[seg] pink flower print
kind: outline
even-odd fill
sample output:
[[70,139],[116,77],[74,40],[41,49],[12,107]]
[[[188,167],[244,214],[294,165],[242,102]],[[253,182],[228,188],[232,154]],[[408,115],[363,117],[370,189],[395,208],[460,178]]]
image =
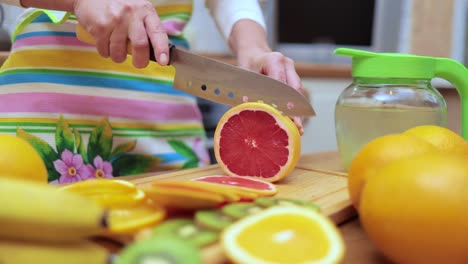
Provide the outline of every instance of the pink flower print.
[[195,143],[194,141],[193,149],[199,160],[199,167],[202,167],[210,164],[210,159],[207,148],[206,147],[202,138],[197,137],[199,138],[195,138]]
[[93,162],[94,166],[94,168],[92,165],[88,165],[91,172],[92,176],[96,178],[113,178],[112,172],[113,170],[111,163],[103,160],[100,156],[96,156]]
[[168,35],[176,36],[181,34],[187,22],[175,19],[170,19],[163,22],[162,25],[165,31]]
[[67,183],[71,183],[88,179],[92,177],[91,171],[89,169],[83,162],[81,155],[77,154],[75,155],[66,148],[61,155],[61,160],[57,160],[53,162],[55,169],[60,173],[60,177],[58,181],[59,184]]

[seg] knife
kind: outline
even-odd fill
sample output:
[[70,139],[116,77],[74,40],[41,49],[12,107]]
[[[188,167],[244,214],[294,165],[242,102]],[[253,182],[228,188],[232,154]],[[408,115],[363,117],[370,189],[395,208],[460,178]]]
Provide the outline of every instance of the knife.
[[[286,115],[291,116],[315,116],[315,111],[305,96],[286,84],[264,75],[250,71],[222,62],[188,52],[170,44],[170,60],[169,64],[175,68],[175,77],[173,87],[181,91],[212,101],[222,104],[234,106],[246,102],[251,102],[262,101],[275,107]],[[81,25],[77,24],[76,30],[77,38],[81,41],[90,44],[95,44],[94,37],[85,30]],[[154,52],[150,44],[150,60],[155,61]],[[131,54],[131,47],[129,43],[128,53]]]

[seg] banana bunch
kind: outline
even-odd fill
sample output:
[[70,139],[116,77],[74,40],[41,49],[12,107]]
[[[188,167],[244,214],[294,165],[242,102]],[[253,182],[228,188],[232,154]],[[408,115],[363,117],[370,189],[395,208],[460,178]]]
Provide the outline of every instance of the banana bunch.
[[62,243],[64,242],[36,242],[26,241],[0,240],[0,263],[5,264],[29,264],[36,263],[59,264],[104,264],[111,263],[112,257],[106,249],[92,242],[86,240]]
[[90,242],[87,238],[101,234],[107,228],[109,215],[105,209],[93,200],[70,192],[60,192],[56,187],[39,183],[8,178],[0,178],[0,264],[57,263],[106,263],[108,256],[106,249]]
[[8,179],[0,179],[0,238],[21,239],[43,241],[74,241],[80,238],[84,238],[99,234],[107,225],[107,220],[108,216],[106,210],[95,202],[91,200],[81,196],[67,192],[60,192],[55,188],[51,186],[38,183]]

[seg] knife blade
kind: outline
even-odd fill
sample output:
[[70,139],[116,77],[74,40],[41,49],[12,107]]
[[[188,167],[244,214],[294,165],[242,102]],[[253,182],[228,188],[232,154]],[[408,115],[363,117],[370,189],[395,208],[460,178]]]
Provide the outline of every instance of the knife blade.
[[[251,102],[262,101],[275,107],[286,115],[291,116],[315,116],[315,111],[306,97],[288,85],[284,83],[267,76],[243,69],[239,67],[192,53],[170,44],[170,60],[169,64],[175,68],[175,77],[173,87],[181,91],[212,101],[222,104],[233,106],[246,102]],[[86,31],[82,26],[78,24],[76,30],[77,38],[82,41],[91,44],[95,44],[93,36]],[[150,47],[150,60],[156,61],[152,47]],[[128,54],[132,50],[128,47]]]

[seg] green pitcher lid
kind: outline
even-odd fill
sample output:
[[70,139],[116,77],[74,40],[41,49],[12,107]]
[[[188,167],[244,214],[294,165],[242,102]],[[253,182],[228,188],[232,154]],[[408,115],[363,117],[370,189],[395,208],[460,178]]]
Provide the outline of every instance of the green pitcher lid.
[[337,48],[334,53],[338,55],[348,56],[352,57],[352,77],[371,77],[394,78],[409,78],[430,79],[435,77],[436,60],[432,57],[421,56],[408,54],[392,53],[378,53],[360,50],[345,48]]

